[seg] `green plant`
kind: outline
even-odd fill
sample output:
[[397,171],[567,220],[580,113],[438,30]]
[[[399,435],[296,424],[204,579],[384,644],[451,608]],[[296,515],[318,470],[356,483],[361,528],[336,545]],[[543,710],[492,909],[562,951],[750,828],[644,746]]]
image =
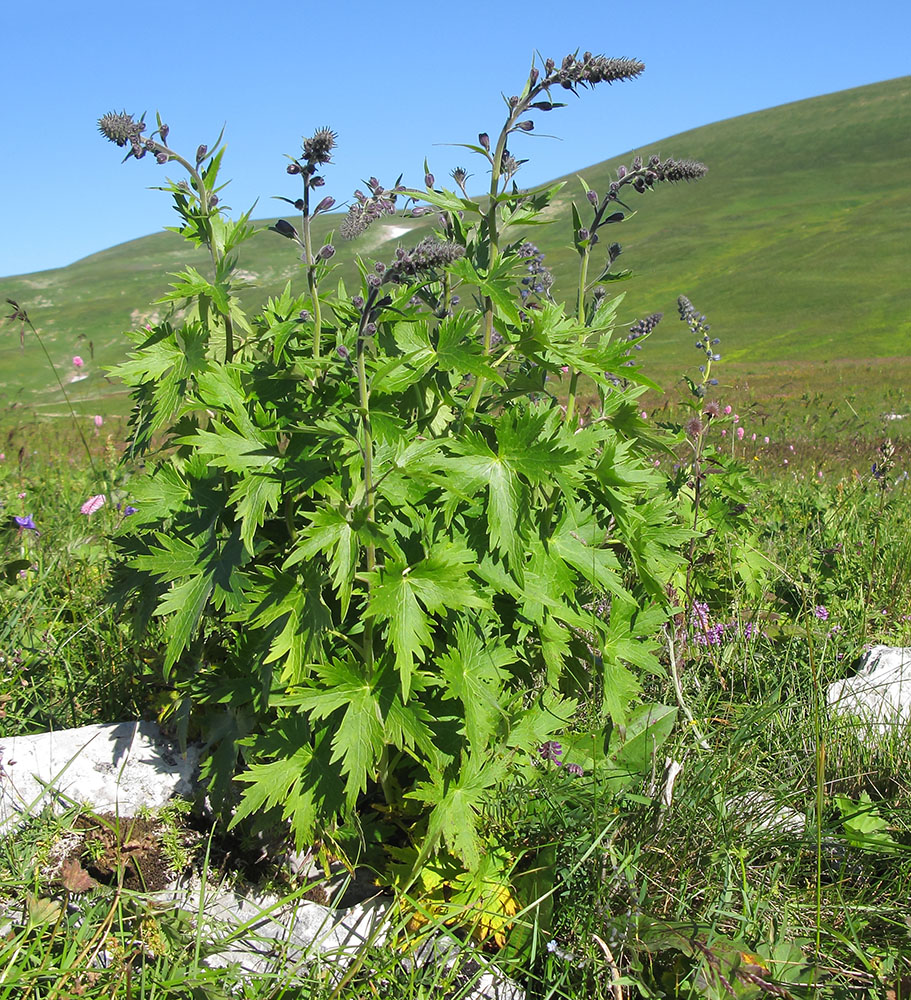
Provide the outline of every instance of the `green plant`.
[[[630,363],[628,342],[612,337],[619,298],[605,294],[619,247],[599,247],[599,229],[622,221],[620,194],[703,175],[702,164],[653,158],[620,174],[601,197],[586,187],[592,221],[575,226],[574,242],[580,261],[575,309],[569,314],[551,298],[543,262],[525,237],[562,185],[522,192],[513,181],[521,163],[507,146],[534,127],[527,114],[554,110],[550,94],[638,76],[641,63],[586,55],[533,67],[521,93],[508,99],[506,121],[493,143],[484,132],[468,147],[490,167],[490,193],[482,203],[437,185],[425,163],[425,188],[384,187],[373,177],[351,206],[341,233],[354,237],[403,201],[410,216],[438,212],[438,233],[379,262],[360,261],[361,288],[327,290],[334,245],[312,251],[309,223],[331,200],[309,207],[336,140],[326,127],[307,139],[287,170],[303,181],[301,230],[282,219],[271,228],[300,248],[308,289],[298,296],[288,287],[252,319],[239,306],[233,274],[236,248],[252,234],[248,213],[231,223],[216,197],[223,147],[199,148],[194,163],[166,146],[167,126],[145,138],[145,125],[124,114],[104,116],[99,127],[132,156],[182,165],[191,181],[167,182],[187,240],[209,248],[212,272],[181,271],[163,301],[181,311],[135,336],[136,351],[114,372],[134,390],[132,454],[146,456],[147,473],[133,482],[134,513],[117,540],[119,597],[132,603],[140,630],[155,616],[164,622],[162,670],[177,692],[175,712],[183,733],[199,725],[210,749],[204,773],[216,803],[225,803],[235,774],[245,789],[232,823],[254,816],[287,819],[299,846],[318,838],[357,844],[397,829],[416,847],[415,869],[442,848],[473,872],[483,856],[481,819],[488,797],[506,784],[511,767],[572,726],[578,704],[588,702],[594,756],[617,752],[640,698],[642,673],[660,673],[654,636],[667,614],[665,588],[688,535],[647,455],[653,443],[634,404],[646,381]],[[598,407],[580,420],[573,409],[580,379],[597,389]],[[568,376],[569,400],[564,410],[558,397],[560,372]]]

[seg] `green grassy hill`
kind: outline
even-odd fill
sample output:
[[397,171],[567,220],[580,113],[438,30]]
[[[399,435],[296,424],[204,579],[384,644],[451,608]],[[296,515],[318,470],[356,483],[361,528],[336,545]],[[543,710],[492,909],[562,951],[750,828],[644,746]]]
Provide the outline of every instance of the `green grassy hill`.
[[[634,270],[634,280],[617,287],[627,292],[621,315],[626,322],[658,309],[669,314],[641,355],[663,374],[694,363],[692,345],[674,315],[677,294],[684,293],[710,318],[729,372],[744,374],[839,361],[892,358],[911,353],[911,193],[906,178],[911,156],[911,76],[733,118],[668,138],[580,171],[590,186],[602,192],[618,167],[637,153],[700,159],[711,167],[707,178],[695,184],[662,187],[630,203],[639,211],[611,233],[624,247],[623,263]],[[167,289],[167,274],[193,259],[193,253],[178,236],[163,231],[101,252],[63,268],[0,280],[0,297],[20,301],[44,335],[51,354],[67,379],[73,375],[69,358],[78,353],[89,361],[71,392],[84,411],[103,411],[125,406],[120,388],[104,379],[102,368],[119,360],[128,346],[121,332],[155,316],[153,300]],[[27,341],[24,350],[9,324],[0,345],[0,407],[26,405],[44,413],[60,412],[61,398],[38,345]],[[261,301],[300,273],[291,243],[264,231],[247,244],[240,264],[250,281],[249,302]],[[557,275],[557,286],[570,291],[576,258],[569,248],[569,203],[581,190],[570,173],[550,225],[532,235]],[[413,243],[427,222],[394,219],[376,225],[354,244],[338,243],[341,275],[353,274],[353,253],[387,257],[398,242]],[[337,216],[320,218],[319,235],[338,223]]]

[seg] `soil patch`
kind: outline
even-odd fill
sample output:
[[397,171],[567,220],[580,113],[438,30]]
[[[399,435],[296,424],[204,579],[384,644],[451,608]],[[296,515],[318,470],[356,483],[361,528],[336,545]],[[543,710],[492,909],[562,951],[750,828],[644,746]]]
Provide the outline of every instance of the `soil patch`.
[[102,884],[111,885],[121,884],[129,890],[153,892],[166,888],[175,875],[173,865],[162,846],[160,822],[154,819],[121,817],[110,813],[97,814],[84,814],[77,819],[73,829],[82,833],[79,843],[72,850],[67,861],[78,862],[91,878]]

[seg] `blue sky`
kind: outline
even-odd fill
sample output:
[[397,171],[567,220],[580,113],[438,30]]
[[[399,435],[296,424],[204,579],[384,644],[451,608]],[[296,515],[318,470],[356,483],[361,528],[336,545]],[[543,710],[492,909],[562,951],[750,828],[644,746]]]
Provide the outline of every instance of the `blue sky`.
[[324,191],[342,204],[371,173],[389,184],[402,172],[408,184],[421,180],[424,155],[439,179],[459,164],[478,171],[470,186],[481,191],[484,171],[468,152],[441,144],[475,140],[479,131],[497,132],[503,115],[500,94],[519,91],[535,50],[557,59],[577,49],[644,60],[647,72],[634,82],[599,87],[535,123],[561,140],[522,136],[512,151],[532,159],[519,176],[527,186],[697,126],[776,105],[911,73],[911,2],[893,0],[864,5],[833,0],[743,2],[739,0],[641,0],[637,3],[475,2],[313,3],[255,0],[212,2],[39,2],[6,4],[0,14],[0,113],[2,206],[0,276],[56,267],[172,223],[168,197],[148,189],[164,176],[151,158],[120,164],[122,152],[99,136],[94,122],[104,112],[124,109],[153,119],[157,108],[171,128],[170,144],[189,155],[226,125],[227,150],[223,174],[233,179],[224,199],[239,212],[258,198],[257,218],[280,213],[272,195],[299,196],[282,154],[298,152],[301,136],[328,124],[340,137]]

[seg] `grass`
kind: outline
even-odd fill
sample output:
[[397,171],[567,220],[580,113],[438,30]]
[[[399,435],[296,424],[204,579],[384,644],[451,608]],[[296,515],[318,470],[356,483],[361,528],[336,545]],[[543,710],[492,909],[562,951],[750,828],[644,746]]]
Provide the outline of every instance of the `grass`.
[[[801,997],[905,996],[911,971],[911,934],[904,907],[911,887],[911,753],[905,731],[892,733],[874,745],[825,711],[826,685],[852,673],[855,657],[871,644],[911,645],[911,490],[900,460],[885,491],[864,466],[855,471],[831,466],[818,478],[817,453],[806,442],[791,452],[782,425],[774,449],[759,450],[762,482],[752,495],[756,536],[770,563],[759,588],[730,584],[727,598],[709,607],[712,620],[727,624],[717,645],[699,642],[699,629],[683,624],[674,647],[682,693],[696,726],[680,725],[662,752],[681,764],[669,807],[654,799],[664,779],[661,760],[644,786],[606,802],[582,783],[569,791],[557,769],[545,804],[525,802],[520,788],[507,802],[490,803],[490,821],[514,845],[514,880],[522,910],[503,941],[466,946],[466,959],[496,960],[533,998],[642,997],[723,997],[773,995],[776,988]],[[94,478],[75,434],[33,420],[7,429],[0,479],[4,515],[30,513],[42,534],[7,527],[2,548],[4,620],[0,632],[0,736],[157,714],[169,691],[155,672],[155,649],[139,647],[103,600],[109,554],[107,537],[122,516],[110,502],[90,517],[79,513],[83,500],[99,491],[128,502],[129,484],[115,463],[124,426],[109,422],[88,439],[100,478]],[[0,938],[0,998],[71,996],[141,998],[422,997],[463,994],[480,967],[465,964],[461,979],[432,963],[421,968],[402,964],[413,929],[397,917],[398,944],[366,951],[343,986],[315,966],[297,978],[209,970],[194,913],[161,909],[144,894],[115,883],[76,896],[62,887],[53,851],[78,823],[73,815],[39,818],[18,835],[0,841],[0,905],[10,921]],[[810,401],[817,431],[805,438],[849,459],[857,444],[838,409]],[[886,840],[851,836],[842,807],[845,801],[871,818]],[[190,866],[214,882],[219,877],[199,839]],[[648,694],[672,705],[675,696],[668,680],[654,678]],[[786,827],[762,822],[784,807],[793,811]],[[715,549],[714,573],[726,574],[724,547]],[[299,895],[308,885],[285,883],[284,894]],[[454,912],[428,914],[437,927]],[[403,915],[429,905],[414,898]],[[744,426],[757,415],[744,406]],[[872,448],[877,426],[865,427]],[[172,850],[187,843],[172,833]],[[553,880],[540,882],[542,864]]]
[[[911,216],[911,198],[901,170],[911,155],[911,134],[905,125],[911,78],[904,77],[727,120],[644,146],[639,152],[700,159],[711,166],[706,180],[674,191],[661,189],[631,204],[638,212],[615,232],[634,275],[619,317],[626,324],[657,309],[670,314],[681,291],[708,309],[732,378],[751,379],[777,367],[786,375],[801,374],[811,383],[836,377],[828,368],[880,360],[878,388],[901,388],[905,372],[891,363],[905,354],[909,328],[904,290],[910,261],[906,235]],[[122,360],[126,345],[122,335],[162,309],[150,304],[166,290],[166,274],[194,261],[177,235],[163,232],[104,250],[62,269],[1,279],[0,293],[23,304],[44,335],[60,371],[72,377],[71,357],[79,353],[88,363],[70,387],[80,413],[126,412],[126,400],[118,387],[105,381],[103,367]],[[23,352],[12,333],[0,348],[0,406],[30,406],[45,414],[66,412],[36,345],[26,342]],[[240,264],[258,284],[246,293],[251,303],[279,291],[288,279],[301,281],[297,262],[286,241],[264,231],[246,245]],[[531,233],[555,273],[557,287],[572,288],[576,263],[570,240],[569,201],[584,200],[574,174],[567,174],[568,183],[553,207],[553,224]],[[339,276],[354,275],[354,253],[388,258],[395,244],[416,241],[428,221],[394,219],[377,225],[353,245],[338,241]],[[651,364],[678,372],[687,359],[687,339],[666,320],[647,344]],[[589,186],[603,192],[618,164],[631,162],[632,151],[581,170]],[[313,225],[318,242],[341,222],[338,214],[319,217]],[[120,166],[113,159],[111,169],[152,170],[146,163]],[[276,193],[289,193],[277,168]]]

